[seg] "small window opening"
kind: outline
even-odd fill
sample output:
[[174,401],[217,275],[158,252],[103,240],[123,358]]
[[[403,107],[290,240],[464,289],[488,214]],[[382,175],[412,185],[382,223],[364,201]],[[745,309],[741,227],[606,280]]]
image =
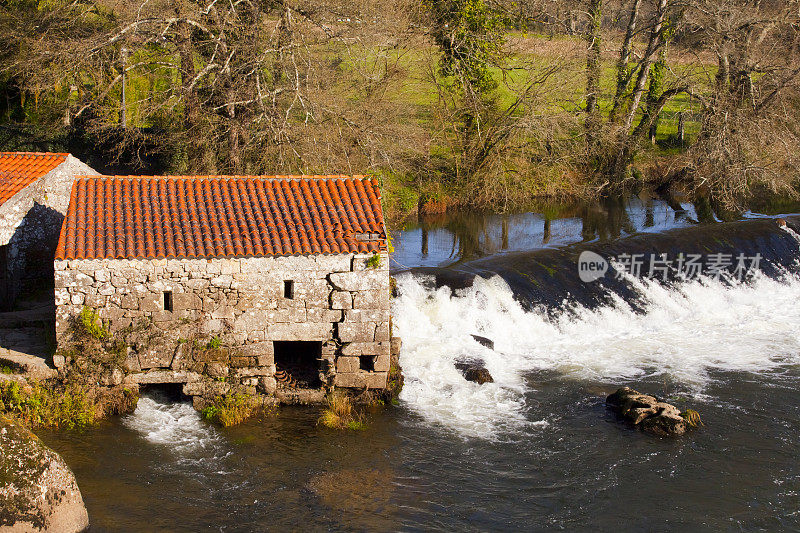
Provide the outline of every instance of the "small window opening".
[[284,298],[289,299],[293,299],[294,297],[294,282],[290,280],[286,280],[285,282],[284,280]]
[[370,371],[370,372],[374,371],[374,356],[359,356],[359,365],[360,369],[366,371]]
[[165,311],[173,311],[173,291],[165,291],[163,301],[163,307]]

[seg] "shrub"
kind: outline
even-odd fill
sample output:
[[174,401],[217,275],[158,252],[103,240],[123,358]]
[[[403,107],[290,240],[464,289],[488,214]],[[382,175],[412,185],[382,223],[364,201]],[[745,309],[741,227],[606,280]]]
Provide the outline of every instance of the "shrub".
[[78,317],[77,324],[81,332],[95,339],[100,340],[108,338],[110,334],[107,326],[103,322],[96,311],[88,307],[83,307]]
[[22,385],[17,382],[8,382],[0,386],[0,412],[16,418],[28,427],[44,426],[73,428],[89,426],[94,423],[97,411],[97,406],[87,395],[85,390],[75,385],[67,386],[60,388],[50,388],[37,383]]
[[366,267],[369,268],[376,269],[381,266],[382,262],[380,254],[376,253],[366,260]]
[[359,416],[355,413],[351,399],[348,395],[339,391],[335,391],[329,395],[326,400],[327,408],[323,410],[322,414],[318,422],[329,428],[336,429],[342,429],[359,430],[364,429],[365,425]]
[[226,427],[237,425],[253,415],[257,406],[257,402],[251,395],[238,391],[234,391],[226,394],[215,397],[211,404],[206,407],[202,410],[202,416],[208,420]]
[[220,337],[218,336],[213,336],[209,341],[206,346],[206,348],[212,350],[216,350],[220,349],[222,345],[222,341]]

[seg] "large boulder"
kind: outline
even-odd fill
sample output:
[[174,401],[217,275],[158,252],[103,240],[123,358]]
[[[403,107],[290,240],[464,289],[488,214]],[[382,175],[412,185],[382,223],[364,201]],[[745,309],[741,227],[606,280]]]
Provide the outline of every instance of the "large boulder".
[[480,384],[494,382],[493,378],[489,372],[485,367],[484,361],[479,359],[461,359],[456,362],[455,366],[462,374],[466,380]]
[[653,396],[641,393],[628,387],[622,387],[607,397],[606,404],[624,419],[634,425],[650,433],[661,436],[672,436],[685,434],[687,428],[687,424],[679,409],[672,405],[661,401]]
[[70,533],[84,531],[89,525],[88,515],[74,475],[61,457],[47,447],[29,431],[0,415],[0,533],[46,531]]

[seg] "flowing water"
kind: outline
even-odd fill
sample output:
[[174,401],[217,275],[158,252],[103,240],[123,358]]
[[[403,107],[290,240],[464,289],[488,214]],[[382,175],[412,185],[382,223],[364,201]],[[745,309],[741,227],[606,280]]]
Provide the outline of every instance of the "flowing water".
[[[399,294],[393,303],[394,330],[404,338],[401,359],[406,381],[398,407],[374,412],[365,431],[341,433],[316,426],[317,410],[285,407],[275,416],[226,429],[209,426],[190,406],[156,393],[141,399],[135,413],[82,432],[41,432],[42,439],[63,455],[77,475],[95,531],[414,530],[644,530],[649,531],[800,530],[800,317],[799,236],[790,228],[781,230],[769,219],[696,227],[696,211],[654,204],[653,215],[634,200],[600,224],[592,217],[552,219],[547,243],[543,243],[545,217],[528,213],[513,217],[473,216],[469,232],[462,221],[438,223],[436,231],[413,226],[395,237]],[[574,257],[584,248],[600,252],[679,249],[759,251],[766,267],[744,283],[726,276],[665,283],[624,275],[615,281],[580,284]],[[706,426],[682,438],[658,439],[625,426],[605,408],[604,396],[623,384],[642,389],[699,411]],[[458,358],[481,358],[496,381],[482,386],[465,381],[454,365]],[[495,341],[493,350],[474,341],[472,333]],[[672,231],[625,239],[627,234]]]

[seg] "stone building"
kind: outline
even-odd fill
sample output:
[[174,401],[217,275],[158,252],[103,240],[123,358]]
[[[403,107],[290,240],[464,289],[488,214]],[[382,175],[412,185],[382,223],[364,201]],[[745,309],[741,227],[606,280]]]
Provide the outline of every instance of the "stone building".
[[[160,333],[156,344],[131,343],[122,369],[126,383],[184,383],[183,392],[197,398],[238,383],[286,401],[321,401],[323,392],[334,387],[385,389],[390,363],[389,278],[386,235],[378,186],[373,180],[341,176],[213,177],[113,177],[81,178],[75,182],[55,257],[56,336],[60,346],[69,342],[71,325],[84,308],[95,309],[111,332],[130,332],[145,325]],[[66,364],[60,355],[54,362],[58,366]]]
[[35,286],[50,285],[53,279],[52,262],[60,230],[68,204],[73,180],[78,175],[92,175],[97,173],[89,167],[69,154],[6,152],[0,154],[0,311],[12,308],[19,291]]

